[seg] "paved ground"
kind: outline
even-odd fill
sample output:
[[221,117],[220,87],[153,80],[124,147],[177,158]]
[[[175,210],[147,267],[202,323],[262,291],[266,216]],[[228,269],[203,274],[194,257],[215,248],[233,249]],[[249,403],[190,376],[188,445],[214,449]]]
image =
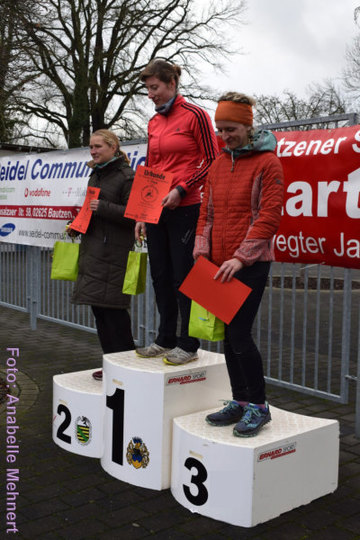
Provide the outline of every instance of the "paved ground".
[[[151,537],[158,539],[206,539],[333,540],[360,540],[360,441],[354,437],[355,410],[354,395],[349,405],[338,405],[331,402],[268,386],[269,401],[275,406],[298,413],[340,420],[341,442],[339,486],[334,493],[253,528],[236,527],[191,513],[174,500],[169,490],[161,492],[138,488],[119,481],[106,474],[97,459],[80,457],[62,450],[52,442],[52,378],[54,374],[98,367],[101,363],[101,352],[95,335],[42,321],[38,321],[38,329],[34,332],[29,329],[28,316],[20,312],[0,307],[0,378],[8,357],[7,348],[19,348],[17,387],[12,390],[19,399],[17,410],[20,446],[16,464],[20,471],[16,516],[16,526],[20,532],[6,534],[4,505],[0,505],[0,533],[3,538],[13,536],[30,539],[131,539]],[[1,437],[0,442],[0,465],[2,490],[4,485],[4,469],[8,467],[4,453],[4,404],[0,410]]]

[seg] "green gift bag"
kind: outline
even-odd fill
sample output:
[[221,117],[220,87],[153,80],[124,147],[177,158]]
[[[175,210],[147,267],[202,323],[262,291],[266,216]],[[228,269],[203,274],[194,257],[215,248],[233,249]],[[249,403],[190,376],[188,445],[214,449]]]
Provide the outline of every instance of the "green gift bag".
[[130,251],[128,255],[127,266],[123,284],[122,292],[126,294],[133,295],[141,294],[145,291],[146,283],[147,261],[147,252]]
[[63,280],[76,281],[78,273],[79,243],[60,241],[56,241],[54,245],[51,272],[51,279],[58,280]]
[[189,336],[210,341],[219,341],[224,339],[224,323],[214,315],[208,311],[203,307],[192,300],[189,323]]

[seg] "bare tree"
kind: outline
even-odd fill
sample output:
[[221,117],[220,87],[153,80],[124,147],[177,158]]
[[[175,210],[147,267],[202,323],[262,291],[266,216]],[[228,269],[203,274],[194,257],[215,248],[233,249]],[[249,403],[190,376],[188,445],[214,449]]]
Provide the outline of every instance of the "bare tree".
[[346,113],[346,102],[332,81],[328,81],[322,85],[318,84],[309,87],[307,100],[300,98],[290,91],[285,91],[282,97],[276,96],[266,96],[262,95],[256,96],[256,122],[259,124],[266,124],[277,123],[295,120],[306,119],[323,116],[328,116],[338,114]]
[[[354,107],[358,112],[360,109],[360,33],[358,33],[353,40],[351,45],[347,47],[345,56],[346,64],[343,73],[343,78],[342,76],[344,90],[352,101]],[[354,20],[357,27],[360,28],[360,5],[354,11]]]
[[34,11],[34,0],[1,0],[0,5],[0,142],[10,142],[18,137],[23,126],[27,124],[27,119],[22,113],[21,107],[19,107],[19,100],[26,84],[34,79],[34,73],[30,68],[27,54],[24,53],[23,48],[26,42],[26,36],[19,17],[20,13],[24,15]]
[[245,0],[220,0],[204,3],[196,0],[79,0],[37,0],[37,17],[21,15],[32,46],[27,48],[35,78],[21,105],[25,111],[60,129],[70,147],[87,145],[91,131],[104,127],[121,129],[123,134],[133,137],[144,116],[140,99],[134,100],[134,96],[141,96],[144,92],[138,76],[152,57],[160,57],[179,63],[188,74],[188,86],[182,89],[184,94],[193,97],[208,97],[196,77],[199,63],[208,61],[214,68],[221,67],[221,57],[238,51],[231,50],[226,39],[228,24],[239,24],[245,7]]

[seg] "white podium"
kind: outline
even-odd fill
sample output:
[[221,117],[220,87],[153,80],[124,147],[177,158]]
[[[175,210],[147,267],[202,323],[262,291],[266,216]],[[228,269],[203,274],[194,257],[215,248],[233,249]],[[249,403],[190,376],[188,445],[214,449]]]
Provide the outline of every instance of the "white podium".
[[101,461],[102,467],[111,475],[121,480],[137,486],[160,490],[170,487],[172,429],[173,418],[213,406],[216,401],[227,397],[230,393],[227,371],[223,355],[199,350],[199,360],[182,366],[169,366],[164,364],[161,358],[149,359],[139,358],[134,351],[104,355],[103,366],[103,382],[106,395],[104,426],[104,451]]
[[103,418],[105,406],[105,398],[103,394],[102,383],[93,379],[92,374],[95,369],[83,371],[61,374],[53,376],[53,441],[62,448],[71,452],[85,456],[100,458],[103,453]]
[[250,527],[276,517],[283,513],[334,491],[337,487],[339,452],[339,429],[337,421],[303,416],[275,408],[271,406],[272,421],[263,428],[256,437],[248,438],[237,438],[232,435],[233,426],[223,427],[212,427],[205,422],[205,416],[214,409],[174,418],[171,488],[172,494],[180,504],[192,511],[237,526]]

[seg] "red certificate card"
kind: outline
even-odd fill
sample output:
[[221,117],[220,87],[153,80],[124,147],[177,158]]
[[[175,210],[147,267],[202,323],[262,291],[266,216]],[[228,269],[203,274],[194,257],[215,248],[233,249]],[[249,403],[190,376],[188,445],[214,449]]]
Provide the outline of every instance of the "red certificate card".
[[143,166],[138,166],[135,175],[132,187],[124,215],[126,217],[139,221],[156,224],[160,218],[162,210],[161,200],[168,194],[172,183],[173,174]]
[[220,279],[214,280],[214,277],[219,268],[214,264],[203,257],[199,257],[191,270],[179,288],[181,292],[195,301],[228,325],[229,324],[250,293],[252,289],[238,280],[234,278],[229,282],[221,283]]
[[75,230],[81,233],[86,233],[91,218],[92,212],[90,208],[90,201],[94,199],[98,199],[100,191],[100,188],[92,187],[88,187],[87,190],[86,195],[83,206],[74,220],[71,224],[70,228]]

